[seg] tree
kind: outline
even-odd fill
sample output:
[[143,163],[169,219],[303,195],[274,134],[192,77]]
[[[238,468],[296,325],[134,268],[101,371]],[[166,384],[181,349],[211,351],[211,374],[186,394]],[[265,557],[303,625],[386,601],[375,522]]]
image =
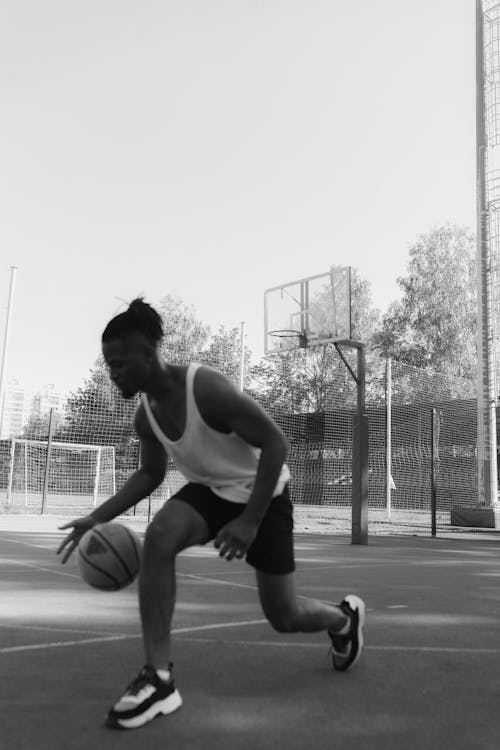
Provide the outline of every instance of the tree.
[[138,397],[129,401],[122,398],[118,390],[111,382],[102,355],[96,361],[89,377],[81,388],[69,397],[65,407],[65,422],[56,436],[57,440],[97,445],[110,445],[115,447],[115,463],[117,483],[119,487],[138,463],[138,441],[134,432],[134,413],[138,403]]
[[209,327],[196,318],[195,308],[184,303],[180,297],[168,293],[159,303],[158,311],[163,320],[165,334],[161,348],[161,353],[170,364],[185,364],[189,361],[198,358],[208,342],[210,331]]
[[[212,366],[224,374],[237,384],[240,382],[241,358],[241,343],[240,339],[241,335],[240,330],[236,327],[228,330],[222,325],[217,334],[213,336],[210,340],[209,346],[198,356],[198,361],[206,365]],[[245,347],[243,364],[244,374],[248,373],[250,364],[251,352]]]
[[133,416],[137,403],[136,399],[129,401],[123,399],[118,390],[111,382],[102,355],[96,361],[89,377],[78,391],[70,395],[66,404],[64,424],[57,437],[69,441],[88,444],[111,445],[130,440],[133,433]]
[[379,348],[382,354],[420,368],[430,368],[436,372],[467,378],[474,378],[476,365],[477,295],[475,244],[474,236],[465,227],[451,226],[441,226],[433,229],[430,233],[419,236],[417,241],[409,250],[408,276],[397,278],[402,292],[401,300],[392,303],[384,317],[380,328],[373,337],[373,344]]
[[249,379],[244,390],[265,408],[273,413],[296,413],[302,411],[302,406],[307,397],[306,389],[304,387],[303,369],[297,366],[300,352],[294,351],[280,355],[277,355],[264,359],[250,368]]
[[[20,436],[22,439],[39,440],[47,440],[49,431],[50,412],[46,412],[42,414],[32,414],[23,428]],[[54,411],[53,416],[53,434],[57,434],[61,427],[62,426],[63,418],[58,412]]]

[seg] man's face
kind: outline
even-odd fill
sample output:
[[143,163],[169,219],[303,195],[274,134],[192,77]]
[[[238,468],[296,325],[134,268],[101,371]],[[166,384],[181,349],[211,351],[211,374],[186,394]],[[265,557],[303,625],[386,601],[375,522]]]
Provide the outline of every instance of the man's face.
[[127,399],[133,398],[137,392],[145,389],[151,370],[151,358],[150,347],[144,337],[139,334],[132,334],[125,339],[116,339],[102,343],[102,351],[111,379],[119,389],[123,397]]

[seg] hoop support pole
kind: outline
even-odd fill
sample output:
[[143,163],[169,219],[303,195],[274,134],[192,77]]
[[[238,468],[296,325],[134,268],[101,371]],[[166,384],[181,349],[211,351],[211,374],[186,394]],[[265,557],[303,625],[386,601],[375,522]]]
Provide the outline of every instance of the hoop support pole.
[[[357,411],[353,418],[352,447],[352,521],[351,544],[368,544],[368,514],[369,480],[368,458],[369,450],[369,426],[365,402],[366,380],[366,368],[365,347],[363,343],[347,340],[339,342],[333,342],[336,349],[354,380],[357,387]],[[353,370],[342,353],[339,344],[349,346],[357,350],[357,373]]]

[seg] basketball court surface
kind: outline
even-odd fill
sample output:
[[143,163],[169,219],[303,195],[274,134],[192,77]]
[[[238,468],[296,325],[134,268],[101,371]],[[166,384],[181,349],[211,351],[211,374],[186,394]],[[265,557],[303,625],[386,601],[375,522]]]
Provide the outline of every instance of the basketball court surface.
[[[367,603],[366,648],[359,663],[345,675],[332,670],[324,634],[278,634],[263,619],[258,603],[252,569],[242,562],[221,561],[212,547],[188,549],[178,560],[178,602],[173,625],[174,678],[185,702],[179,712],[132,731],[113,731],[103,726],[106,712],[143,664],[135,585],[118,592],[100,592],[89,588],[80,578],[74,557],[63,567],[54,553],[64,535],[56,528],[65,520],[51,517],[0,516],[0,555],[3,573],[0,633],[2,747],[77,750],[123,747],[194,749],[274,748],[285,745],[290,749],[341,747],[345,749],[426,750],[442,747],[458,750],[493,750],[499,743],[500,647],[500,538],[488,535],[472,538],[371,537],[368,546],[352,546],[348,537],[313,534],[296,536],[297,580],[300,593],[335,602],[351,591],[363,597]],[[142,535],[144,522],[129,520],[130,527]]]

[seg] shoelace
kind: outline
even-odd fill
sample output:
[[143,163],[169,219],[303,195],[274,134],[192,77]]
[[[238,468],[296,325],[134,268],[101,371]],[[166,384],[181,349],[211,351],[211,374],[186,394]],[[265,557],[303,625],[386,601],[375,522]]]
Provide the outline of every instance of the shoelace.
[[137,695],[143,688],[152,683],[152,676],[150,671],[144,668],[134,680],[130,683],[125,692],[126,694],[133,695]]

